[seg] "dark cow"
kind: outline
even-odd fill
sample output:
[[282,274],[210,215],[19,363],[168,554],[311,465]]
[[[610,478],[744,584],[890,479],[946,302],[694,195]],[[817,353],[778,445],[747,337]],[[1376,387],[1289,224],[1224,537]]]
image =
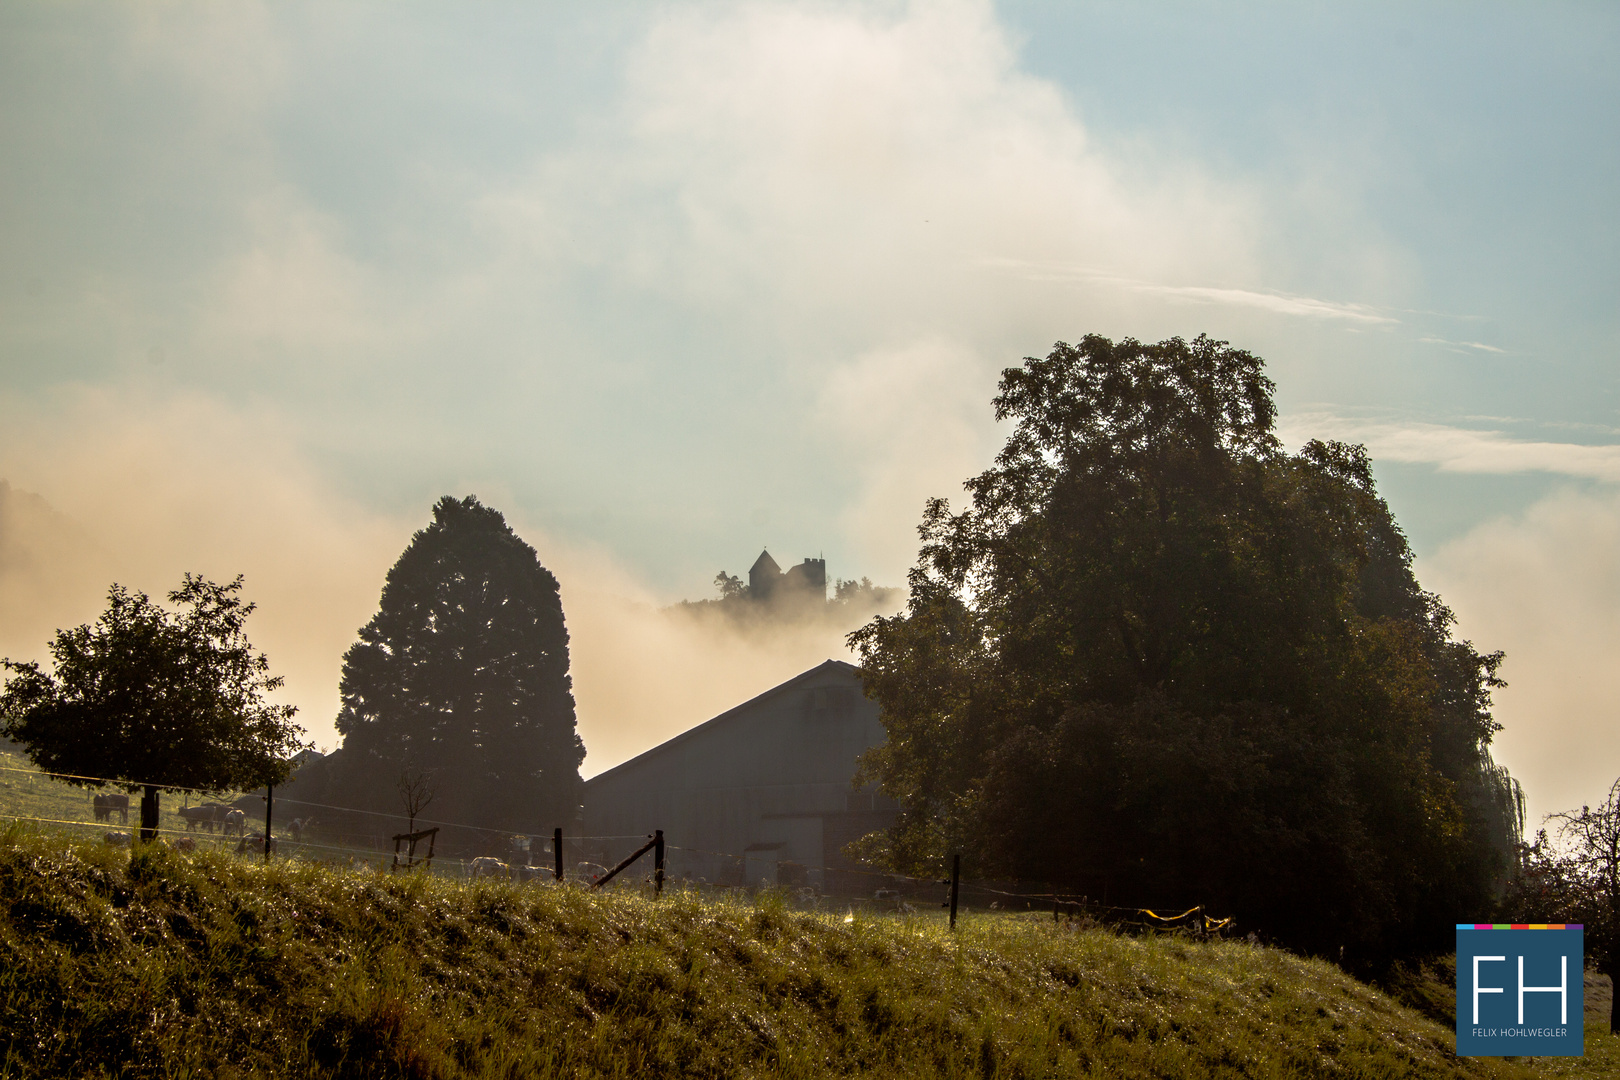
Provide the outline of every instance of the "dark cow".
[[188,832],[200,826],[207,832],[212,833],[216,826],[223,826],[227,824],[228,815],[234,811],[230,805],[215,803],[202,803],[195,807],[182,808],[176,812],[187,824]]
[[227,808],[227,812],[224,814],[222,831],[224,835],[230,835],[234,833],[240,837],[245,835],[246,819],[245,813],[239,809]]
[[208,806],[198,806],[182,808],[177,811],[178,816],[186,822],[187,831],[193,831],[200,827],[205,828],[207,832],[212,832],[215,819],[214,809]]
[[116,812],[120,815],[121,823],[127,825],[129,809],[129,795],[124,793],[115,794],[93,794],[93,811],[97,822],[109,821],[111,813]]

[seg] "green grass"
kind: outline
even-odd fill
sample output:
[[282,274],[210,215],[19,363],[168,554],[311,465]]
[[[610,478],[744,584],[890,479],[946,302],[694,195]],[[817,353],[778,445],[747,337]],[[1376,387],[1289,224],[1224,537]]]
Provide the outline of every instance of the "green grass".
[[[124,824],[115,813],[108,822],[95,822],[92,803],[94,794],[119,792],[123,789],[109,786],[101,789],[82,788],[42,773],[21,753],[0,748],[0,818],[54,822],[83,839],[99,839],[108,831],[137,832],[140,826],[139,795],[132,795],[128,824]],[[186,823],[176,812],[184,803],[181,795],[161,794],[159,824],[161,836],[186,834]],[[227,845],[220,835],[197,831],[192,834],[198,844],[223,848],[237,846],[234,839]],[[228,801],[235,793],[191,799],[192,804],[204,801]]]
[[[98,791],[115,792],[121,788],[89,789],[55,779],[38,769],[14,744],[0,742],[0,825],[13,821],[40,823],[65,830],[81,839],[100,840],[109,830],[137,834],[140,827],[139,794],[133,796],[127,825],[115,813],[109,822],[94,822],[93,797]],[[323,825],[303,832],[301,842],[294,842],[288,827],[293,818],[312,812],[306,804],[278,803],[272,829],[282,855],[328,860],[356,860],[370,864],[392,862],[392,849],[377,846],[370,835],[344,834]],[[186,834],[202,849],[235,852],[239,844],[238,838],[200,829],[190,830],[177,812],[182,805],[206,802],[234,802],[241,792],[183,795],[165,792],[160,795],[159,835],[169,840]],[[463,859],[441,857],[432,866],[433,872],[453,876],[465,876]],[[248,815],[246,827],[250,833],[263,830],[263,810]],[[403,817],[390,826],[404,828]]]
[[201,852],[187,857],[158,844],[131,852],[14,824],[0,834],[0,1077],[647,1077],[1072,1077],[1511,1077],[1616,1075],[1613,1056],[1555,1063],[1454,1058],[1447,1029],[1328,965],[1241,943],[1122,937],[1098,929],[1065,933],[1046,920],[1010,915],[970,915],[952,935],[938,918],[795,913],[774,897],[746,905],[677,893],[658,901],[632,893],[592,894],[574,888],[483,884]]

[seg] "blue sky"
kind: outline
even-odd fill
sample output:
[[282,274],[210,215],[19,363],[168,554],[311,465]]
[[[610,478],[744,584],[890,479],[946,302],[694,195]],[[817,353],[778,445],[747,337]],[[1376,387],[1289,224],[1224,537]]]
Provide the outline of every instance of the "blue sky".
[[652,614],[658,604],[708,593],[715,570],[742,571],[766,543],[783,563],[825,552],[831,574],[902,581],[924,497],[952,494],[998,447],[988,403],[999,369],[1088,332],[1152,339],[1209,332],[1267,357],[1290,442],[1321,434],[1366,441],[1427,585],[1442,592],[1477,645],[1508,650],[1499,755],[1525,781],[1536,813],[1595,798],[1620,771],[1620,418],[1616,176],[1620,174],[1620,14],[1610,5],[958,4],[7,6],[0,15],[0,479],[43,500],[0,521],[0,651],[32,656],[52,627],[91,617],[112,577],[159,592],[185,569],[249,576],[264,642],[317,740],[329,743],[339,655],[374,605],[383,574],[438,494],[475,492],[503,510],[562,577],[592,772],[836,651],[836,634],[761,643],[680,640]]

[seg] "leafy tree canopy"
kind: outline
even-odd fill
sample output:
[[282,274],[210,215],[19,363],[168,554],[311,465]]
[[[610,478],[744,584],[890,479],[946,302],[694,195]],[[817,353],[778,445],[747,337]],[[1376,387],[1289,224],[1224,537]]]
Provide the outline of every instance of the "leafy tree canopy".
[[576,731],[566,631],[557,579],[540,564],[535,550],[515,535],[500,513],[471,496],[460,500],[445,496],[433,508],[434,522],[416,535],[387,576],[379,610],[344,657],[338,730],[345,736],[334,796],[369,810],[397,811],[399,777],[412,770],[432,776],[435,819],[487,829],[532,833],[574,820],[581,799],[584,747]]
[[1315,440],[1291,455],[1275,439],[1273,387],[1257,357],[1206,337],[1149,344],[1091,336],[1004,372],[994,411],[1016,426],[991,469],[965,483],[972,503],[957,513],[941,498],[927,504],[906,612],[873,621],[853,635],[868,692],[880,704],[889,739],[863,765],[905,809],[896,827],[867,844],[899,869],[938,870],[947,851],[965,849],[978,872],[1065,884],[1096,899],[1131,904],[1207,904],[1305,948],[1371,956],[1414,947],[1467,913],[1491,909],[1518,826],[1516,786],[1489,761],[1490,695],[1502,657],[1450,638],[1451,612],[1416,582],[1406,541],[1375,487],[1365,448]]
[[[1504,905],[1505,918],[1518,923],[1576,923],[1584,926],[1584,944],[1588,964],[1620,986],[1620,780],[1613,782],[1602,804],[1550,815],[1546,822],[1553,827],[1556,840],[1550,839],[1545,828],[1538,831],[1535,841],[1523,848],[1523,858]],[[1614,998],[1610,995],[1610,1034],[1620,1031]]]
[[283,684],[281,677],[270,675],[267,657],[252,650],[242,626],[255,605],[240,600],[241,576],[224,586],[187,573],[181,587],[167,595],[181,610],[172,614],[141,593],[112,585],[107,610],[96,623],[58,632],[49,646],[55,670],[47,673],[37,662],[3,661],[11,675],[0,698],[0,733],[24,745],[35,764],[84,786],[104,786],[96,777],[168,790],[189,789],[213,791],[278,783],[288,776],[290,756],[301,748],[302,729],[293,723],[295,706],[270,704],[263,697]]

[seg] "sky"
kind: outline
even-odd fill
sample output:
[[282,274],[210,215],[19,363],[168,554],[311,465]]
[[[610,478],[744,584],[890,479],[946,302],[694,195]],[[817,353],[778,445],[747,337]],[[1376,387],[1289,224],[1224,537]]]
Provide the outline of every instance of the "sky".
[[424,4],[10,4],[0,7],[0,531],[0,654],[39,659],[54,628],[94,619],[113,580],[159,595],[188,571],[246,579],[253,640],[269,654],[315,743],[331,748],[341,656],[375,608],[384,575],[441,494],[474,494],[501,511],[561,580],[589,776],[844,649],[839,629],[817,624],[754,639],[701,631],[659,613],[671,601],[710,596],[716,571],[744,572],[764,546],[784,565],[824,554],[830,575],[902,585],[924,499],[960,493],[1006,438],[988,407],[1000,370],[1090,332],[1149,340],[1209,333],[1266,358],[1288,444],[1323,436],[1365,442],[1424,582],[1456,611],[1459,635],[1506,656],[1495,754],[1525,784],[1532,817],[1599,799],[1620,773],[1620,391],[1620,9],[1610,4],[961,3]]

